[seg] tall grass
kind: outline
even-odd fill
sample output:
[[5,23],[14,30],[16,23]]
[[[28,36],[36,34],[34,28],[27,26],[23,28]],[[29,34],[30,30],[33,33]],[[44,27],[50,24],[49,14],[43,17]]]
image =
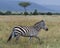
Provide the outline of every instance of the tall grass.
[[[54,16],[25,16],[27,17],[23,16],[14,16],[10,15],[12,16],[0,16],[0,48],[60,48],[60,16],[56,16],[58,17]],[[39,32],[38,36],[40,37],[42,44],[40,45],[37,39],[33,38],[32,38],[30,42],[28,37],[20,37],[17,43],[16,44],[15,39],[13,39],[8,43],[7,44],[7,40],[11,32],[13,27],[16,26],[20,25],[25,26],[30,26],[35,25],[33,24],[43,19],[44,20],[45,20],[47,25],[49,29],[49,31],[47,32],[43,30],[40,31],[42,32]]]

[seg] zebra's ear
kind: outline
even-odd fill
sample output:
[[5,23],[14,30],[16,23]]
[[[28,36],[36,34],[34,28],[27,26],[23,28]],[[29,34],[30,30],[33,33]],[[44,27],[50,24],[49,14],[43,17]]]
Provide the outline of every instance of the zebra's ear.
[[41,22],[44,22],[44,20],[41,20]]

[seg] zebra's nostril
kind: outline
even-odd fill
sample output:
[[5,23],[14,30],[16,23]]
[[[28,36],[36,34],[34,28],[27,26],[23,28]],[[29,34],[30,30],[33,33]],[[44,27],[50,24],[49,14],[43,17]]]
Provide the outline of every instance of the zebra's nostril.
[[45,30],[48,31],[48,28]]

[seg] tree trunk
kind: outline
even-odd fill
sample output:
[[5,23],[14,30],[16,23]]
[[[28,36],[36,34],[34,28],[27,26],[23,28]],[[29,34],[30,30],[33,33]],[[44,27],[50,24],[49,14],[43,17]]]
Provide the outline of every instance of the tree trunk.
[[26,15],[26,7],[24,7],[25,13],[25,17]]

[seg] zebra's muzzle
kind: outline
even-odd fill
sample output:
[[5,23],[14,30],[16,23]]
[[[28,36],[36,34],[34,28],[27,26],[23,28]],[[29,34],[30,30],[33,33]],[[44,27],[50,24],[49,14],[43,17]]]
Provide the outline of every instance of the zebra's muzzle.
[[48,31],[48,28],[45,30]]

